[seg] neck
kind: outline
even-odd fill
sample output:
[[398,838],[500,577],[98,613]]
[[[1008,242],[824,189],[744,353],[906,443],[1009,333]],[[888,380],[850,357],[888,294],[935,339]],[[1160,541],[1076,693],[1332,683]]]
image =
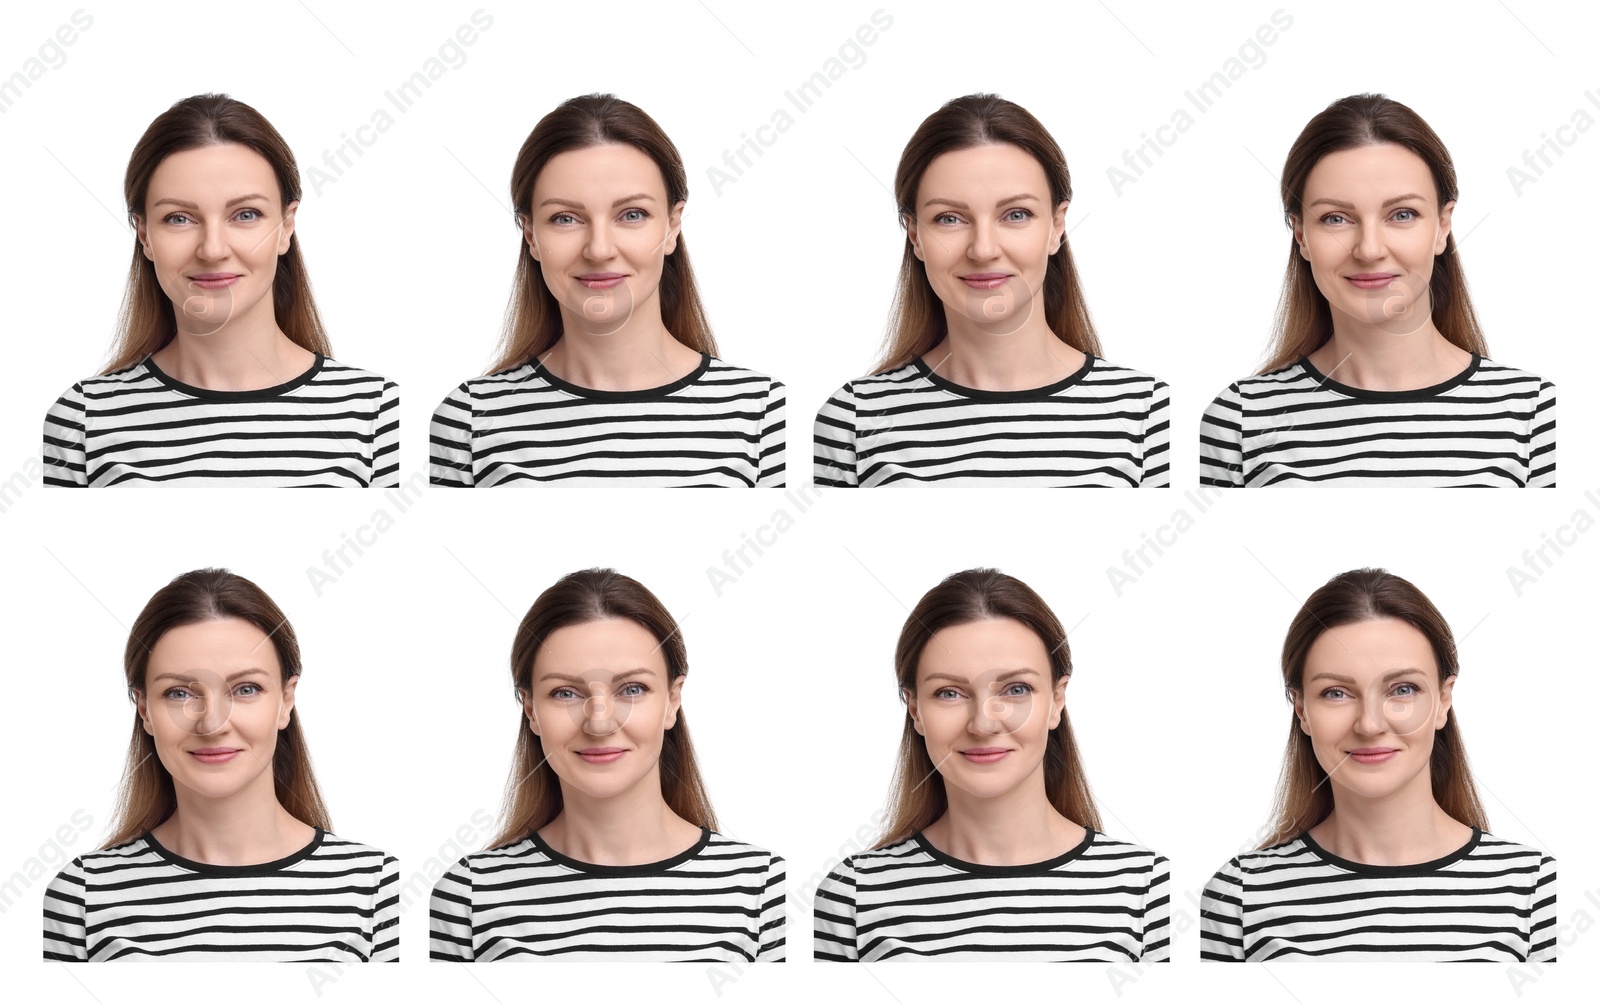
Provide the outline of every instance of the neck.
[[179,786],[176,791],[177,810],[152,832],[161,845],[183,858],[214,865],[256,865],[281,859],[304,847],[315,833],[313,828],[289,814],[276,799],[271,772],[263,772],[255,783],[225,798],[209,798]]
[[585,862],[600,865],[644,865],[669,858],[691,846],[698,827],[674,813],[662,798],[658,768],[628,791],[599,799],[562,784],[563,809],[558,816],[538,832],[540,838],[561,854]]
[[1392,326],[1368,324],[1343,315],[1335,315],[1334,330],[1327,343],[1310,355],[1312,364],[1325,376],[1340,383],[1369,390],[1413,390],[1444,382],[1462,371],[1470,361],[1471,354],[1449,342],[1428,319],[1406,334],[1396,334]]
[[255,315],[229,319],[220,329],[199,326],[178,311],[178,331],[172,341],[151,356],[161,370],[183,383],[212,390],[256,390],[288,382],[307,370],[314,360],[314,354],[292,342],[277,325],[271,313],[271,303],[263,301],[264,312],[259,304]]
[[579,317],[562,308],[564,334],[538,362],[561,380],[594,390],[642,390],[662,386],[689,374],[699,365],[701,354],[679,342],[662,323],[657,302],[653,300],[639,306],[620,327],[597,329],[592,321]]
[[946,783],[948,806],[946,813],[923,832],[938,849],[960,860],[986,865],[1025,865],[1049,860],[1065,853],[1083,840],[1085,828],[1063,816],[1048,802],[1042,764],[1033,777],[1008,792],[992,797],[978,797]]
[[1463,846],[1472,830],[1444,812],[1432,795],[1430,775],[1419,772],[1418,783],[1380,798],[1365,798],[1335,789],[1335,810],[1309,832],[1317,843],[1335,855],[1353,861],[1375,865],[1411,865],[1438,859]]
[[947,335],[939,344],[924,354],[923,359],[936,374],[961,386],[984,390],[1025,390],[1049,385],[1064,380],[1083,366],[1085,354],[1062,341],[1046,324],[1042,316],[1042,302],[1037,302],[1034,312],[1022,327],[1008,331],[1005,326],[1014,322],[988,327],[978,325],[969,318],[946,309]]

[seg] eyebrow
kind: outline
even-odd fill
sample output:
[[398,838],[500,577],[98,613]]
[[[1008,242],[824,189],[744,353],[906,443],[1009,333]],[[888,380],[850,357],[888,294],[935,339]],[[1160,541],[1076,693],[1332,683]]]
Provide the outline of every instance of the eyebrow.
[[[186,674],[167,672],[155,676],[152,680],[157,681],[165,679],[173,679],[186,683],[193,682],[195,678],[194,673]],[[237,671],[227,676],[224,681],[229,682],[239,678],[256,674],[267,674],[266,669],[253,667]]]
[[[658,201],[648,193],[637,193],[614,200],[611,208],[617,208],[627,203],[643,201]],[[566,206],[577,209],[585,209],[584,203],[552,197],[544,200],[540,203],[539,207],[553,204]]]
[[[1398,203],[1409,201],[1421,202],[1426,201],[1424,196],[1414,193],[1410,193],[1390,198],[1382,203],[1382,209]],[[1309,205],[1329,204],[1337,208],[1356,209],[1352,203],[1330,198],[1323,198],[1312,201]]]
[[[1356,684],[1354,678],[1345,675],[1328,672],[1320,672],[1309,678],[1308,683],[1324,679],[1330,680],[1337,683]],[[1380,680],[1385,682],[1412,674],[1424,674],[1423,669],[1412,667],[1392,670],[1384,674]]]
[[[237,204],[252,201],[268,201],[268,197],[258,193],[251,194],[237,197],[228,201],[223,208],[230,208]],[[164,198],[156,201],[151,205],[171,204],[186,209],[198,210],[198,204],[174,198]]]
[[[1024,667],[1000,671],[994,678],[996,682],[1004,681],[1020,677],[1036,675],[1040,672],[1034,668]],[[925,676],[925,681],[930,683],[937,679],[946,680],[965,685],[971,683],[970,679],[947,673],[931,673]]]
[[[1022,201],[1029,201],[1040,202],[1039,198],[1033,194],[1021,193],[997,201],[996,206],[999,207]],[[965,210],[969,209],[968,205],[960,201],[935,197],[925,201],[924,208],[937,204],[947,205],[958,209]]]
[[[588,679],[575,675],[550,672],[542,675],[541,681],[558,680],[563,680],[581,684],[591,683]],[[630,669],[620,670],[612,674],[611,681],[615,682],[626,677],[642,674],[650,675],[657,672],[644,666]]]

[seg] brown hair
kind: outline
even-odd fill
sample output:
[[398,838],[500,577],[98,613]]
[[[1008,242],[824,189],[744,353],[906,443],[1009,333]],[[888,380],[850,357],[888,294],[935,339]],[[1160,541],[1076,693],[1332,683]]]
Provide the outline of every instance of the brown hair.
[[[669,208],[688,197],[687,174],[679,152],[658,124],[638,107],[613,95],[597,93],[568,99],[538,122],[517,154],[509,189],[519,229],[531,211],[536,177],[553,157],[564,152],[611,144],[628,144],[649,156],[660,169]],[[519,230],[519,256],[502,333],[489,374],[523,366],[553,346],[564,334],[559,302],[545,284],[539,267]],[[697,289],[684,239],[680,232],[674,251],[665,257],[659,289],[659,302],[664,326],[682,345],[716,356],[717,347]]]
[[[150,653],[162,635],[175,628],[213,620],[239,619],[254,625],[270,638],[277,657],[283,685],[302,673],[300,650],[292,627],[274,601],[256,584],[223,568],[207,568],[180,574],[151,597],[133,624],[124,652],[126,686],[131,694],[144,695]],[[144,729],[136,711],[126,767],[121,783],[110,837],[102,847],[107,849],[141,836],[169,818],[177,806],[172,776],[157,756],[154,738]],[[287,726],[278,732],[272,767],[276,800],[292,815],[310,826],[332,830],[328,812],[317,784],[296,707]]]
[[[530,692],[534,658],[547,637],[560,628],[610,619],[626,619],[643,627],[657,639],[666,665],[669,685],[688,673],[686,647],[676,622],[661,602],[640,583],[611,569],[596,568],[570,573],[539,595],[517,629],[511,656],[511,674],[519,697]],[[519,731],[511,774],[508,778],[499,831],[488,847],[499,847],[519,842],[549,823],[562,811],[563,802],[559,778],[549,765],[539,737],[519,714]],[[700,772],[682,708],[673,726],[665,731],[659,765],[662,794],[671,811],[692,823],[715,830],[717,825]]]
[[[993,569],[977,568],[952,574],[923,596],[903,626],[895,652],[896,677],[902,699],[916,692],[916,677],[922,654],[934,634],[946,627],[993,619],[1012,619],[1037,634],[1048,653],[1053,683],[1071,676],[1070,653],[1061,623],[1039,595],[1022,581]],[[925,740],[917,731],[907,710],[890,798],[892,811],[876,849],[895,844],[928,827],[943,815],[949,805],[944,782],[928,754]],[[1048,738],[1044,764],[1046,794],[1052,806],[1069,819],[1093,830],[1102,827],[1075,742],[1066,710]]]
[[[1283,645],[1281,661],[1284,690],[1291,697],[1302,693],[1306,659],[1311,647],[1323,633],[1340,626],[1372,620],[1399,619],[1425,635],[1433,651],[1440,684],[1460,673],[1455,641],[1444,617],[1422,592],[1409,581],[1378,568],[1350,570],[1332,578],[1309,597],[1294,617]],[[1335,807],[1328,776],[1316,758],[1311,739],[1300,727],[1298,719],[1292,711],[1289,736],[1275,799],[1272,834],[1258,847],[1266,848],[1294,838],[1324,820]],[[1454,708],[1447,713],[1446,725],[1435,732],[1430,767],[1433,795],[1443,810],[1459,822],[1483,830],[1489,829],[1484,809],[1475,788]]]
[[[133,151],[125,176],[125,199],[130,223],[145,220],[148,189],[153,174],[167,157],[188,150],[224,144],[242,144],[266,159],[277,178],[283,210],[302,197],[298,167],[285,140],[261,114],[252,107],[223,94],[203,94],[179,100],[150,124]],[[109,362],[102,374],[123,370],[169,344],[178,332],[173,305],[157,281],[154,264],[143,253],[137,236]],[[331,357],[332,350],[315,303],[300,250],[298,235],[292,236],[289,250],[278,258],[272,291],[276,324],[292,342],[312,352]]]
[[[1049,180],[1051,208],[1073,198],[1070,177],[1062,150],[1041,123],[1026,109],[997,95],[980,93],[952,99],[923,121],[904,149],[895,176],[894,190],[901,226],[917,219],[916,202],[920,181],[932,162],[945,153],[991,144],[1012,144],[1036,158]],[[942,342],[948,332],[946,314],[927,277],[925,264],[918,260],[908,233],[883,350],[873,372],[882,373],[904,366]],[[1049,256],[1044,282],[1045,321],[1060,339],[1076,349],[1099,357],[1102,352],[1065,236],[1058,252]]]
[[[1295,218],[1304,221],[1302,201],[1307,180],[1318,162],[1329,154],[1370,145],[1396,143],[1420,157],[1432,173],[1440,209],[1458,198],[1456,174],[1450,155],[1437,134],[1410,108],[1381,94],[1359,94],[1337,100],[1309,121],[1292,146],[1283,168],[1280,190],[1285,218],[1292,229]],[[1259,373],[1275,371],[1313,353],[1328,341],[1333,332],[1330,304],[1315,283],[1310,263],[1302,256],[1291,232],[1289,256],[1266,363]],[[1432,322],[1449,342],[1472,353],[1488,356],[1487,344],[1472,306],[1453,231],[1447,238],[1445,250],[1435,257],[1429,288]]]

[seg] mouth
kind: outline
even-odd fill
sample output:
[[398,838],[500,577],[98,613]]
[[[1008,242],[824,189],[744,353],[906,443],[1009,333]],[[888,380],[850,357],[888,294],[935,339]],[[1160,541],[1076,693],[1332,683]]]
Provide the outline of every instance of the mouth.
[[1362,748],[1346,751],[1351,759],[1363,764],[1379,764],[1391,759],[1398,751],[1394,748]]
[[192,284],[204,289],[220,289],[231,285],[240,278],[240,274],[224,273],[207,273],[190,276],[189,279]]
[[203,748],[189,751],[192,756],[202,763],[207,764],[219,764],[229,762],[241,752],[238,748]]
[[577,751],[578,755],[588,763],[599,764],[611,763],[621,758],[626,752],[624,748],[608,747],[598,747],[596,748],[588,748]]
[[1006,281],[1010,278],[1010,274],[989,272],[964,275],[960,277],[965,284],[974,289],[994,289],[1004,285]]
[[1364,273],[1345,277],[1349,282],[1358,288],[1367,290],[1382,289],[1387,287],[1400,275],[1392,273]]
[[995,763],[1005,758],[1011,752],[1008,748],[984,747],[982,748],[970,748],[959,752],[970,762],[982,764]]
[[610,289],[618,285],[627,277],[623,274],[612,272],[596,272],[582,274],[576,277],[579,282],[590,289]]

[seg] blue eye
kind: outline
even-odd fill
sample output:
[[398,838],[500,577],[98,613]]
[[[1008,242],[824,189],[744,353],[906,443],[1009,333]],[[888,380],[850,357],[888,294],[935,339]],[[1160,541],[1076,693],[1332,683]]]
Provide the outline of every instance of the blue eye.
[[1321,217],[1321,222],[1328,224],[1334,224],[1347,221],[1343,214],[1335,213],[1330,213]]
[[577,693],[573,688],[567,687],[558,687],[551,692],[551,697],[561,700],[577,697]]
[[264,689],[260,684],[254,683],[246,683],[240,685],[236,690],[236,694],[241,696],[250,697],[264,693]]
[[1030,685],[1023,682],[1017,682],[1008,686],[1005,693],[1009,696],[1018,697],[1025,696],[1032,693],[1035,689]]
[[242,222],[255,222],[265,218],[261,211],[254,209],[244,209],[239,211],[236,217],[243,217],[247,214],[252,214],[252,217]]
[[649,214],[644,210],[635,208],[624,211],[622,215],[623,220],[627,222],[641,222],[647,218]]
[[623,696],[632,697],[636,697],[643,696],[647,691],[646,687],[642,684],[635,682],[623,686],[622,690]]
[[1410,222],[1420,218],[1420,216],[1415,210],[1407,209],[1401,209],[1394,214],[1397,219],[1403,214],[1409,214],[1408,218],[1400,222]]
[[959,218],[953,213],[940,213],[933,217],[933,222],[939,224],[959,222]]
[[1032,218],[1034,214],[1029,210],[1021,208],[1017,208],[1009,211],[1006,215],[1006,219],[1015,222],[1021,222]]
[[163,696],[170,699],[182,701],[190,697],[193,697],[187,689],[183,688],[173,687],[164,692]]
[[935,698],[959,697],[959,693],[955,688],[949,687],[938,688],[934,693]]
[[555,214],[550,218],[550,222],[560,225],[564,225],[576,222],[576,218],[573,214],[564,212]]

